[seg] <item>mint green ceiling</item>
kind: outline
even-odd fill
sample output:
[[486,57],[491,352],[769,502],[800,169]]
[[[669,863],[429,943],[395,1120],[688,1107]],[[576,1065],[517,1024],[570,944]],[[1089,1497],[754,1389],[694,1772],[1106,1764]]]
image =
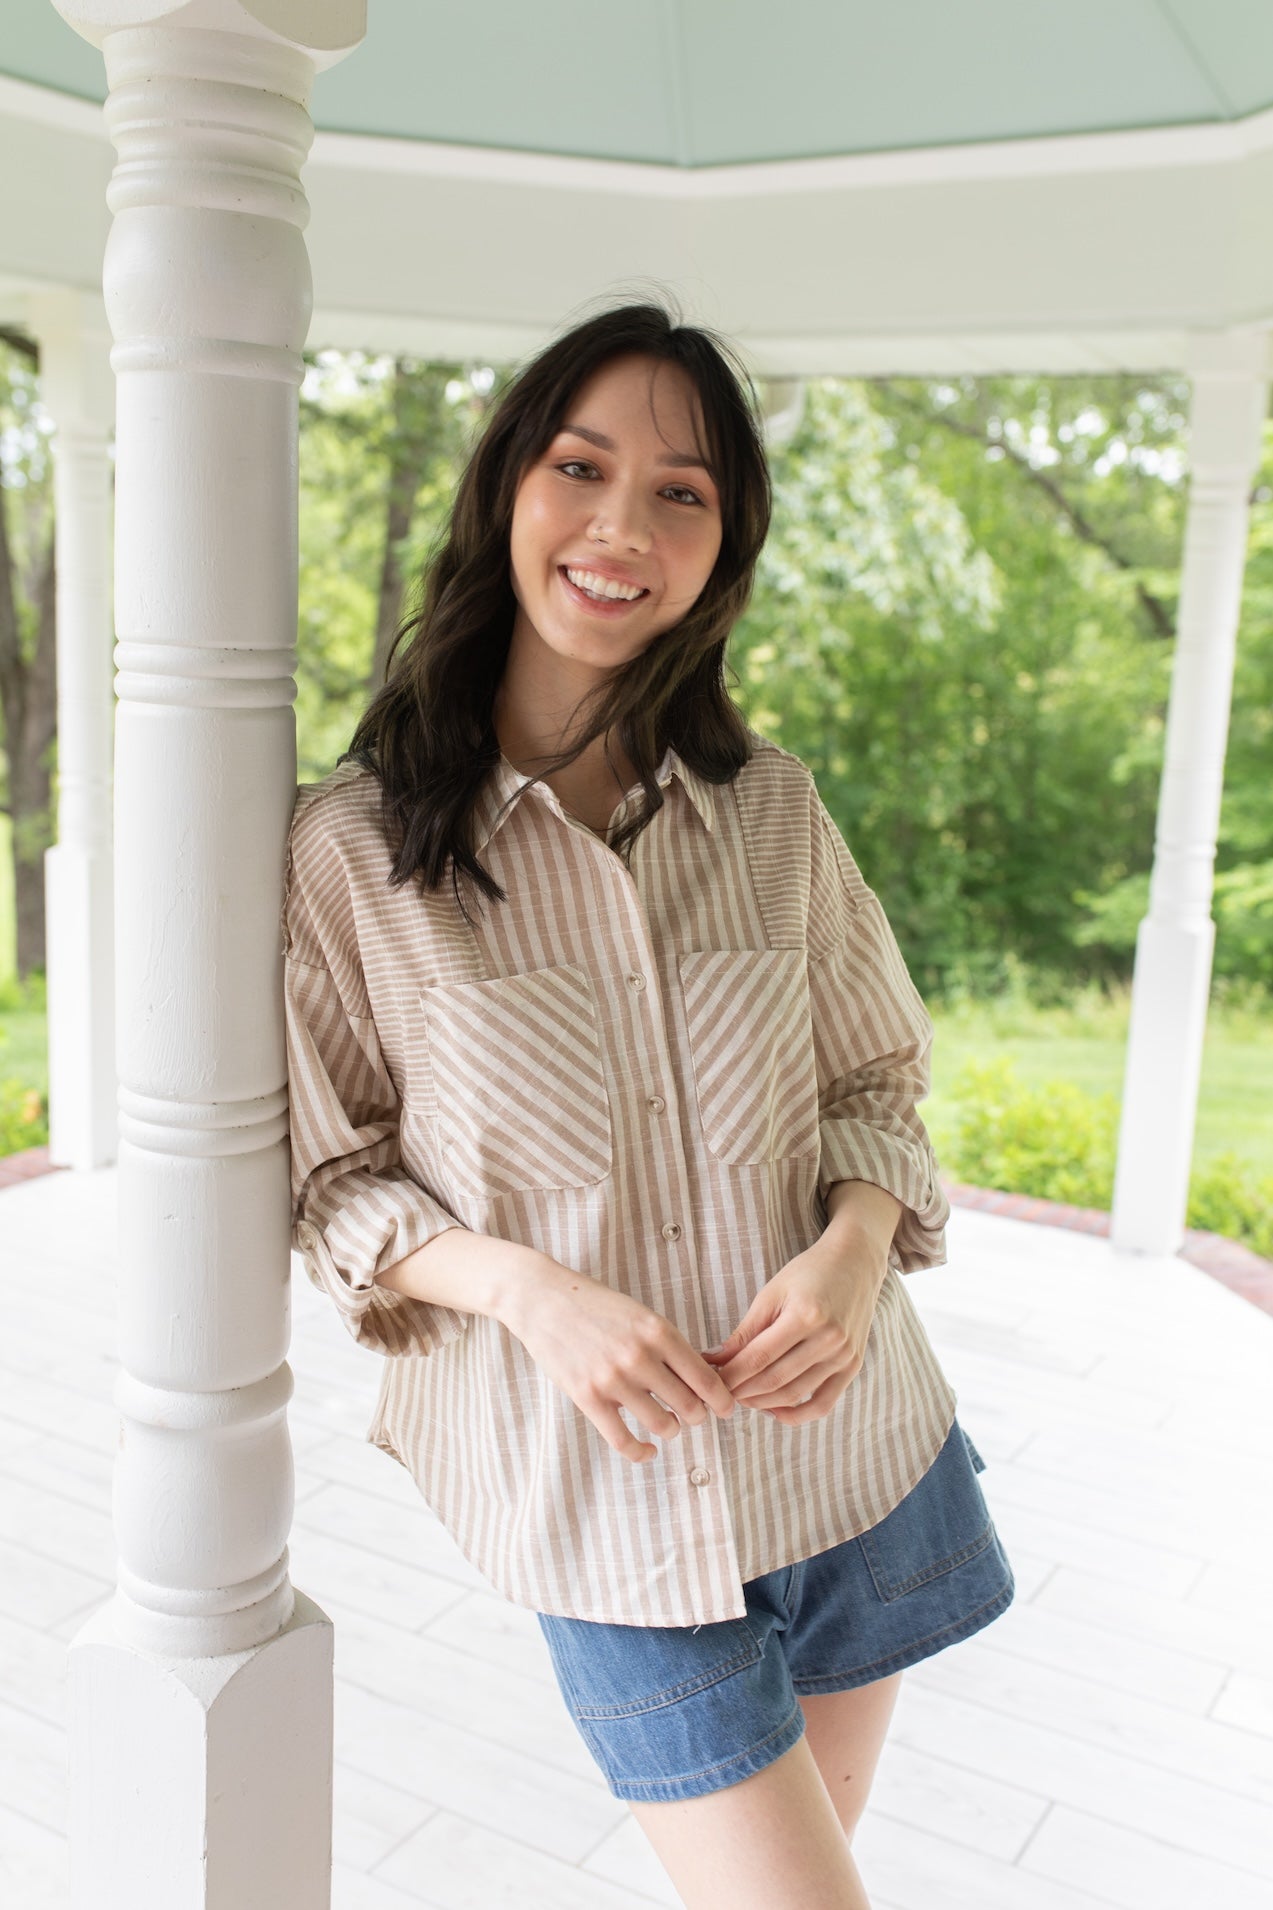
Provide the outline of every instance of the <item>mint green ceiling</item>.
[[[1273,0],[381,0],[369,0],[368,36],[359,50],[315,82],[314,117],[322,129],[570,155],[695,166],[924,147],[951,143],[1234,120],[1273,104]],[[44,0],[4,0],[0,73],[97,101],[105,94],[101,59]]]

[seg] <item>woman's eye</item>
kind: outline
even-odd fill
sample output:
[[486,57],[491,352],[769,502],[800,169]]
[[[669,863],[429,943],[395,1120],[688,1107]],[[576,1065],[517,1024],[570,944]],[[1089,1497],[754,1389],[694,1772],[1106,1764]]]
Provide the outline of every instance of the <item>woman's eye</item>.
[[[596,468],[590,460],[572,459],[557,463],[556,469],[571,477],[577,472],[596,474]],[[672,485],[665,487],[665,492],[674,492],[679,494],[674,501],[679,503],[684,502],[694,505],[701,505],[704,500],[688,486]]]

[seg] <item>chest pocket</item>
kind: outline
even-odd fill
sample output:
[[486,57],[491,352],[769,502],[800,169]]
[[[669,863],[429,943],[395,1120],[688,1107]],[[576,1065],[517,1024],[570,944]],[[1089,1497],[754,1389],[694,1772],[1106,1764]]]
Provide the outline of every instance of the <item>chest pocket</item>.
[[450,1177],[462,1192],[489,1197],[516,1191],[589,1186],[606,1178],[612,1167],[612,1131],[597,1012],[589,977],[578,967],[561,964],[510,977],[427,987],[419,995],[428,1045],[439,1140]]
[[727,1163],[744,1165],[816,1154],[819,1146],[818,1094],[805,949],[691,951],[679,957],[698,1107],[706,1144],[712,1154]]

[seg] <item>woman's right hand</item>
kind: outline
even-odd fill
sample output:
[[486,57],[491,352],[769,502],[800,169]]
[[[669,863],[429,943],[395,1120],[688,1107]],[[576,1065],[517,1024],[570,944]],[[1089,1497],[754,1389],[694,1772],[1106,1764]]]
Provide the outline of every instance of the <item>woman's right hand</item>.
[[658,1448],[631,1435],[618,1410],[629,1410],[644,1428],[665,1440],[678,1437],[682,1422],[701,1424],[709,1409],[727,1419],[735,1409],[735,1398],[717,1373],[689,1344],[675,1326],[637,1300],[545,1256],[544,1278],[520,1283],[514,1302],[499,1315],[539,1365],[620,1455],[638,1464],[654,1456]]

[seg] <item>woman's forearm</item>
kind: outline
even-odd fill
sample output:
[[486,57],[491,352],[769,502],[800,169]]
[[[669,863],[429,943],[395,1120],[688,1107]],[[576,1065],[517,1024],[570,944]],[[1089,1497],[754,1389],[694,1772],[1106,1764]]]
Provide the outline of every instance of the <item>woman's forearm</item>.
[[[470,1231],[456,1224],[376,1275],[375,1284],[419,1300],[498,1319],[515,1332],[523,1308],[548,1285],[582,1278],[550,1256],[524,1244]],[[844,1244],[870,1242],[885,1259],[903,1204],[886,1190],[866,1181],[834,1182],[827,1195],[828,1224],[824,1238]]]
[[466,1230],[457,1223],[376,1275],[375,1284],[419,1300],[495,1318],[514,1330],[523,1306],[548,1284],[578,1276],[547,1255],[526,1245]]
[[834,1182],[828,1190],[826,1200],[828,1223],[824,1237],[845,1243],[867,1239],[886,1258],[903,1210],[903,1203],[887,1190],[867,1181],[849,1180]]

